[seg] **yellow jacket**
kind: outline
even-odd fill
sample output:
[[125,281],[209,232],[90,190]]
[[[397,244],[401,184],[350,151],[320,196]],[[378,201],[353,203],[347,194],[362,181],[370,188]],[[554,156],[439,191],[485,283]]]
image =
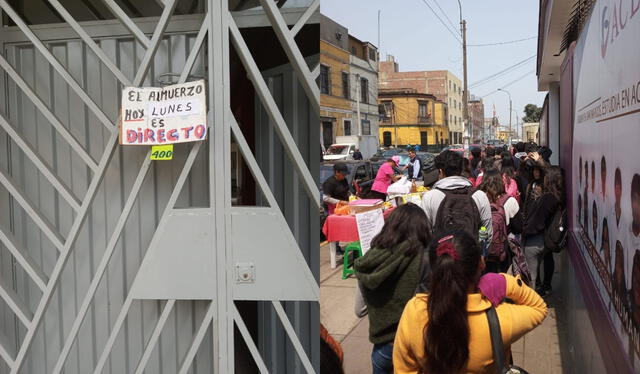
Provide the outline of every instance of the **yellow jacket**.
[[[536,292],[527,286],[520,279],[503,273],[507,283],[506,296],[516,304],[502,303],[496,309],[500,323],[505,350],[509,349],[512,343],[537,326],[545,319],[547,312],[546,304]],[[396,374],[421,373],[421,369],[424,358],[424,334],[426,325],[428,321],[427,306],[427,294],[417,294],[406,305],[399,324],[394,343],[393,362]],[[468,294],[467,304],[468,321],[470,329],[469,356],[466,373],[495,373],[488,321],[485,313],[491,306],[490,302],[480,294]]]

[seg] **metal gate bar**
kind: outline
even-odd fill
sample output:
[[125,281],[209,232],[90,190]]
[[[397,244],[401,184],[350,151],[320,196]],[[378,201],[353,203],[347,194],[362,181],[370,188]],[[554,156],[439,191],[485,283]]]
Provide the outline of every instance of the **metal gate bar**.
[[29,39],[51,65],[63,78],[67,83],[94,113],[99,120],[108,130],[112,130],[116,125],[110,121],[106,115],[88,95],[84,90],[61,64],[49,50],[31,30],[28,26],[5,0],[0,0],[0,6]]
[[94,173],[98,170],[98,165],[86,150],[64,126],[56,116],[38,96],[14,68],[9,63],[1,53],[0,56],[0,66],[14,82],[24,93],[31,101],[44,117],[48,120],[51,125],[65,140],[69,145]]
[[284,119],[277,106],[259,69],[252,56],[250,51],[243,38],[230,13],[227,17],[231,37],[237,52],[256,90],[256,92],[264,104],[264,106],[275,125],[274,127],[284,145],[289,158],[302,179],[310,199],[314,202],[318,209],[320,208],[320,202],[317,196],[317,190],[316,183],[304,162],[302,156],[293,139]]

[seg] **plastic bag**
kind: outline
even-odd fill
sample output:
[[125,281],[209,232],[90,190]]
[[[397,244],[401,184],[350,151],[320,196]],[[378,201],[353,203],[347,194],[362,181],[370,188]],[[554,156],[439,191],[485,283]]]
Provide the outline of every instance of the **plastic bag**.
[[403,176],[402,178],[389,186],[386,194],[390,197],[407,194],[411,192],[412,183],[408,180],[406,176]]

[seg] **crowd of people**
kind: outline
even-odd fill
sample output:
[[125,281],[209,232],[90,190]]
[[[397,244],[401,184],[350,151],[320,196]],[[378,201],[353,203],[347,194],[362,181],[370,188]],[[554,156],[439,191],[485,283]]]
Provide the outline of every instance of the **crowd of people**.
[[[554,268],[553,253],[547,232],[556,215],[564,209],[564,177],[561,168],[549,164],[550,149],[520,142],[511,152],[494,149],[471,149],[469,159],[454,151],[444,151],[434,159],[440,178],[422,197],[420,206],[412,203],[398,206],[389,215],[381,232],[373,239],[370,250],[363,256],[355,260],[354,267],[358,282],[355,311],[358,316],[369,315],[369,339],[374,344],[371,358],[373,373],[427,373],[496,372],[487,316],[489,312],[497,314],[505,348],[541,323],[548,312],[543,297],[550,294]],[[375,197],[385,198],[386,189],[398,176],[395,161],[390,159],[374,185]],[[514,271],[514,256],[524,253],[526,267]],[[333,367],[325,372],[340,373],[341,369]]]

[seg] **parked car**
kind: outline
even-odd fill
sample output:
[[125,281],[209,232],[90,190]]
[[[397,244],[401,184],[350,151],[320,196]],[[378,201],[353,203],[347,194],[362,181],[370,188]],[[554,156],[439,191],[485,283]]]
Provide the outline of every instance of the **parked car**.
[[392,157],[392,156],[404,154],[408,155],[408,154],[405,150],[398,148],[392,148],[388,149],[379,149],[369,160],[373,162],[377,162],[382,160],[386,160]]
[[325,152],[323,158],[324,161],[344,161],[353,159],[353,154],[356,148],[356,144],[350,143],[348,144],[332,144]]

